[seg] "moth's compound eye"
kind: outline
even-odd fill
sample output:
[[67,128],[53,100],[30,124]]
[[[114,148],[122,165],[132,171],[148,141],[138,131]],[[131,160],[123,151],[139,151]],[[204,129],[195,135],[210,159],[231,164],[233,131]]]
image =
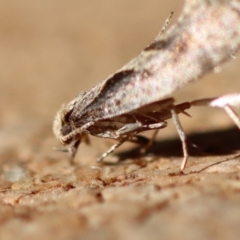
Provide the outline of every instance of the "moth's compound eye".
[[63,136],[65,136],[72,132],[72,129],[70,125],[64,125],[61,130],[62,137]]

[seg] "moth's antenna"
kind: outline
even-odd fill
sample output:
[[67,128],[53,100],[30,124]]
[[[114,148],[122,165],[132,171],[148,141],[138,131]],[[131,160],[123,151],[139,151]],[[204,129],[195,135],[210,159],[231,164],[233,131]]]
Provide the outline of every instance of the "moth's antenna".
[[167,19],[166,19],[164,24],[161,30],[157,36],[154,41],[157,41],[160,37],[163,33],[164,34],[167,28],[168,24],[169,24],[172,17],[174,13],[173,11],[172,11]]

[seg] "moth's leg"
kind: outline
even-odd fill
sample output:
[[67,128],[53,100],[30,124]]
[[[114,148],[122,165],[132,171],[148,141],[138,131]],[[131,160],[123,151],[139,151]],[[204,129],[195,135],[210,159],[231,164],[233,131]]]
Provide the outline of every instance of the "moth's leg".
[[189,157],[187,146],[186,140],[186,136],[180,122],[177,114],[175,110],[173,109],[172,108],[171,112],[173,120],[173,121],[175,125],[181,141],[182,143],[183,154],[184,156],[181,166],[181,171],[183,171],[186,165],[188,157]]
[[80,127],[75,129],[71,132],[70,133],[59,138],[60,142],[64,145],[67,145],[72,144],[70,147],[62,149],[56,148],[54,149],[64,152],[70,152],[71,156],[70,162],[73,163],[74,158],[77,152],[79,146],[82,140],[87,144],[89,144],[89,139],[87,134],[86,131],[87,128],[94,124],[94,122],[90,122]]
[[62,144],[65,145],[67,142],[72,141],[73,141],[74,138],[76,138],[76,136],[81,136],[82,134],[85,138],[85,134],[83,133],[86,133],[87,128],[89,128],[92,124],[93,126],[94,122],[89,122],[84,125],[80,127],[75,129],[71,132],[66,135],[63,136],[59,139]]
[[231,107],[232,106],[240,106],[240,93],[236,93],[238,94],[230,94],[215,98],[211,98],[196,100],[191,102],[191,105],[194,106],[206,106],[223,108],[238,127],[240,130],[240,119],[238,115]]
[[133,138],[126,140],[140,145],[145,145],[149,143],[150,139],[149,141],[149,138],[146,137],[141,135],[134,135]]
[[152,124],[142,126],[143,130],[145,127],[147,130],[156,129],[153,134],[149,142],[141,149],[141,153],[146,153],[148,149],[152,146],[156,139],[157,135],[159,131],[159,129],[163,128],[167,126],[167,123],[165,122],[160,122]]
[[153,134],[149,142],[141,149],[141,153],[146,153],[151,146],[152,146],[156,139],[157,135],[159,131],[159,129],[156,129]]
[[99,162],[101,161],[126,141],[129,141],[137,132],[146,130],[157,129],[161,128],[166,127],[167,123],[165,122],[156,123],[147,125],[142,125],[142,123],[141,122],[137,122],[133,123],[130,123],[125,125],[115,133],[119,137],[123,135],[126,135],[126,137],[125,137],[116,144],[114,145],[106,152],[99,158],[96,160]]
[[117,133],[119,136],[133,132],[139,132],[149,130],[151,130],[163,128],[167,126],[167,123],[165,122],[160,122],[149,124],[144,125],[140,122],[136,122],[134,123],[130,123],[126,124],[121,128],[117,131]]
[[80,138],[79,140],[78,140],[70,147],[69,151],[71,155],[70,160],[70,162],[73,166],[74,162],[74,159],[77,152],[79,146],[81,142]]
[[121,140],[116,144],[112,146],[109,150],[102,154],[102,156],[97,159],[97,162],[100,162],[110,154],[114,151],[126,141],[130,139],[132,136],[128,136],[126,137]]
[[145,146],[141,149],[141,153],[145,153],[152,145],[156,139],[156,137],[158,133],[159,129],[163,128],[167,126],[167,123],[165,122],[157,122],[159,123],[155,123],[146,125],[139,125],[134,128],[131,126],[129,129],[128,124],[123,127],[125,127],[125,131],[121,131],[124,133],[132,132],[134,129],[134,131],[138,131],[140,129],[142,131],[147,130],[156,129],[152,137]]
[[75,141],[73,145],[67,148],[60,148],[54,147],[54,151],[55,150],[63,152],[70,153],[70,162],[73,166],[74,162],[74,159],[77,152],[79,146],[81,142],[80,138],[79,140]]
[[78,140],[72,145],[70,149],[71,157],[73,160],[77,152],[79,146],[81,142],[80,138],[79,140]]
[[89,136],[88,134],[84,134],[82,137],[82,140],[86,145],[90,145],[90,141]]
[[119,129],[118,129],[116,133],[119,138],[122,135],[129,134],[127,133],[135,132],[142,128],[142,123],[137,121],[133,123],[128,123],[124,125],[124,126]]
[[224,108],[227,113],[230,117],[235,123],[240,130],[240,119],[237,113],[228,105],[227,104]]

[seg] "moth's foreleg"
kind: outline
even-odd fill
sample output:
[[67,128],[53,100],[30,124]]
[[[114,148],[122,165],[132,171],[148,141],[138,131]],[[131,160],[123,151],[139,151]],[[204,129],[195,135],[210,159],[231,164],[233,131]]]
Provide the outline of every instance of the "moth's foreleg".
[[[59,138],[60,142],[64,145],[68,142],[74,140],[72,139],[76,139],[77,136],[79,136],[83,135],[85,139],[86,138],[88,137],[85,137],[86,133],[87,133],[87,129],[95,123],[93,122],[89,122],[84,125],[80,127],[74,129],[69,133],[66,135],[62,136]],[[87,139],[84,140],[87,141]]]
[[81,141],[79,140],[77,140],[72,146],[63,148],[54,147],[53,149],[59,151],[63,152],[70,153],[70,162],[72,166],[74,163],[74,159],[78,149],[79,145]]
[[69,151],[71,155],[70,158],[70,162],[73,166],[74,162],[74,159],[77,152],[79,146],[81,142],[80,138],[79,140],[78,140],[70,147]]
[[70,153],[70,162],[73,166],[74,162],[74,159],[76,154],[81,141],[82,140],[77,140],[73,145],[67,148],[60,148],[54,147],[54,151],[55,150],[63,152]]

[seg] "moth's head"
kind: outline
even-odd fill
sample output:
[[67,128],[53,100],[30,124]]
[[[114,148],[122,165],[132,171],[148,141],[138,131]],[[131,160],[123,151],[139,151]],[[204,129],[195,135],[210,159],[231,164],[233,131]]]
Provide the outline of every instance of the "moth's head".
[[63,145],[67,145],[73,142],[76,139],[71,138],[67,138],[64,136],[66,136],[72,132],[73,130],[69,120],[69,117],[72,111],[72,107],[68,105],[63,105],[59,111],[57,113],[54,119],[53,126],[53,131],[56,137],[61,143]]
[[72,112],[74,108],[74,103],[76,101],[72,101],[74,102],[70,102],[68,105],[63,105],[56,115],[53,124],[53,131],[56,137],[60,142],[63,145],[70,145],[70,148],[65,149],[61,149],[55,148],[58,150],[65,152],[70,152],[73,159],[77,151],[80,143],[83,141],[87,144],[89,144],[88,133],[84,132],[79,133],[75,127],[71,124],[70,117]]

